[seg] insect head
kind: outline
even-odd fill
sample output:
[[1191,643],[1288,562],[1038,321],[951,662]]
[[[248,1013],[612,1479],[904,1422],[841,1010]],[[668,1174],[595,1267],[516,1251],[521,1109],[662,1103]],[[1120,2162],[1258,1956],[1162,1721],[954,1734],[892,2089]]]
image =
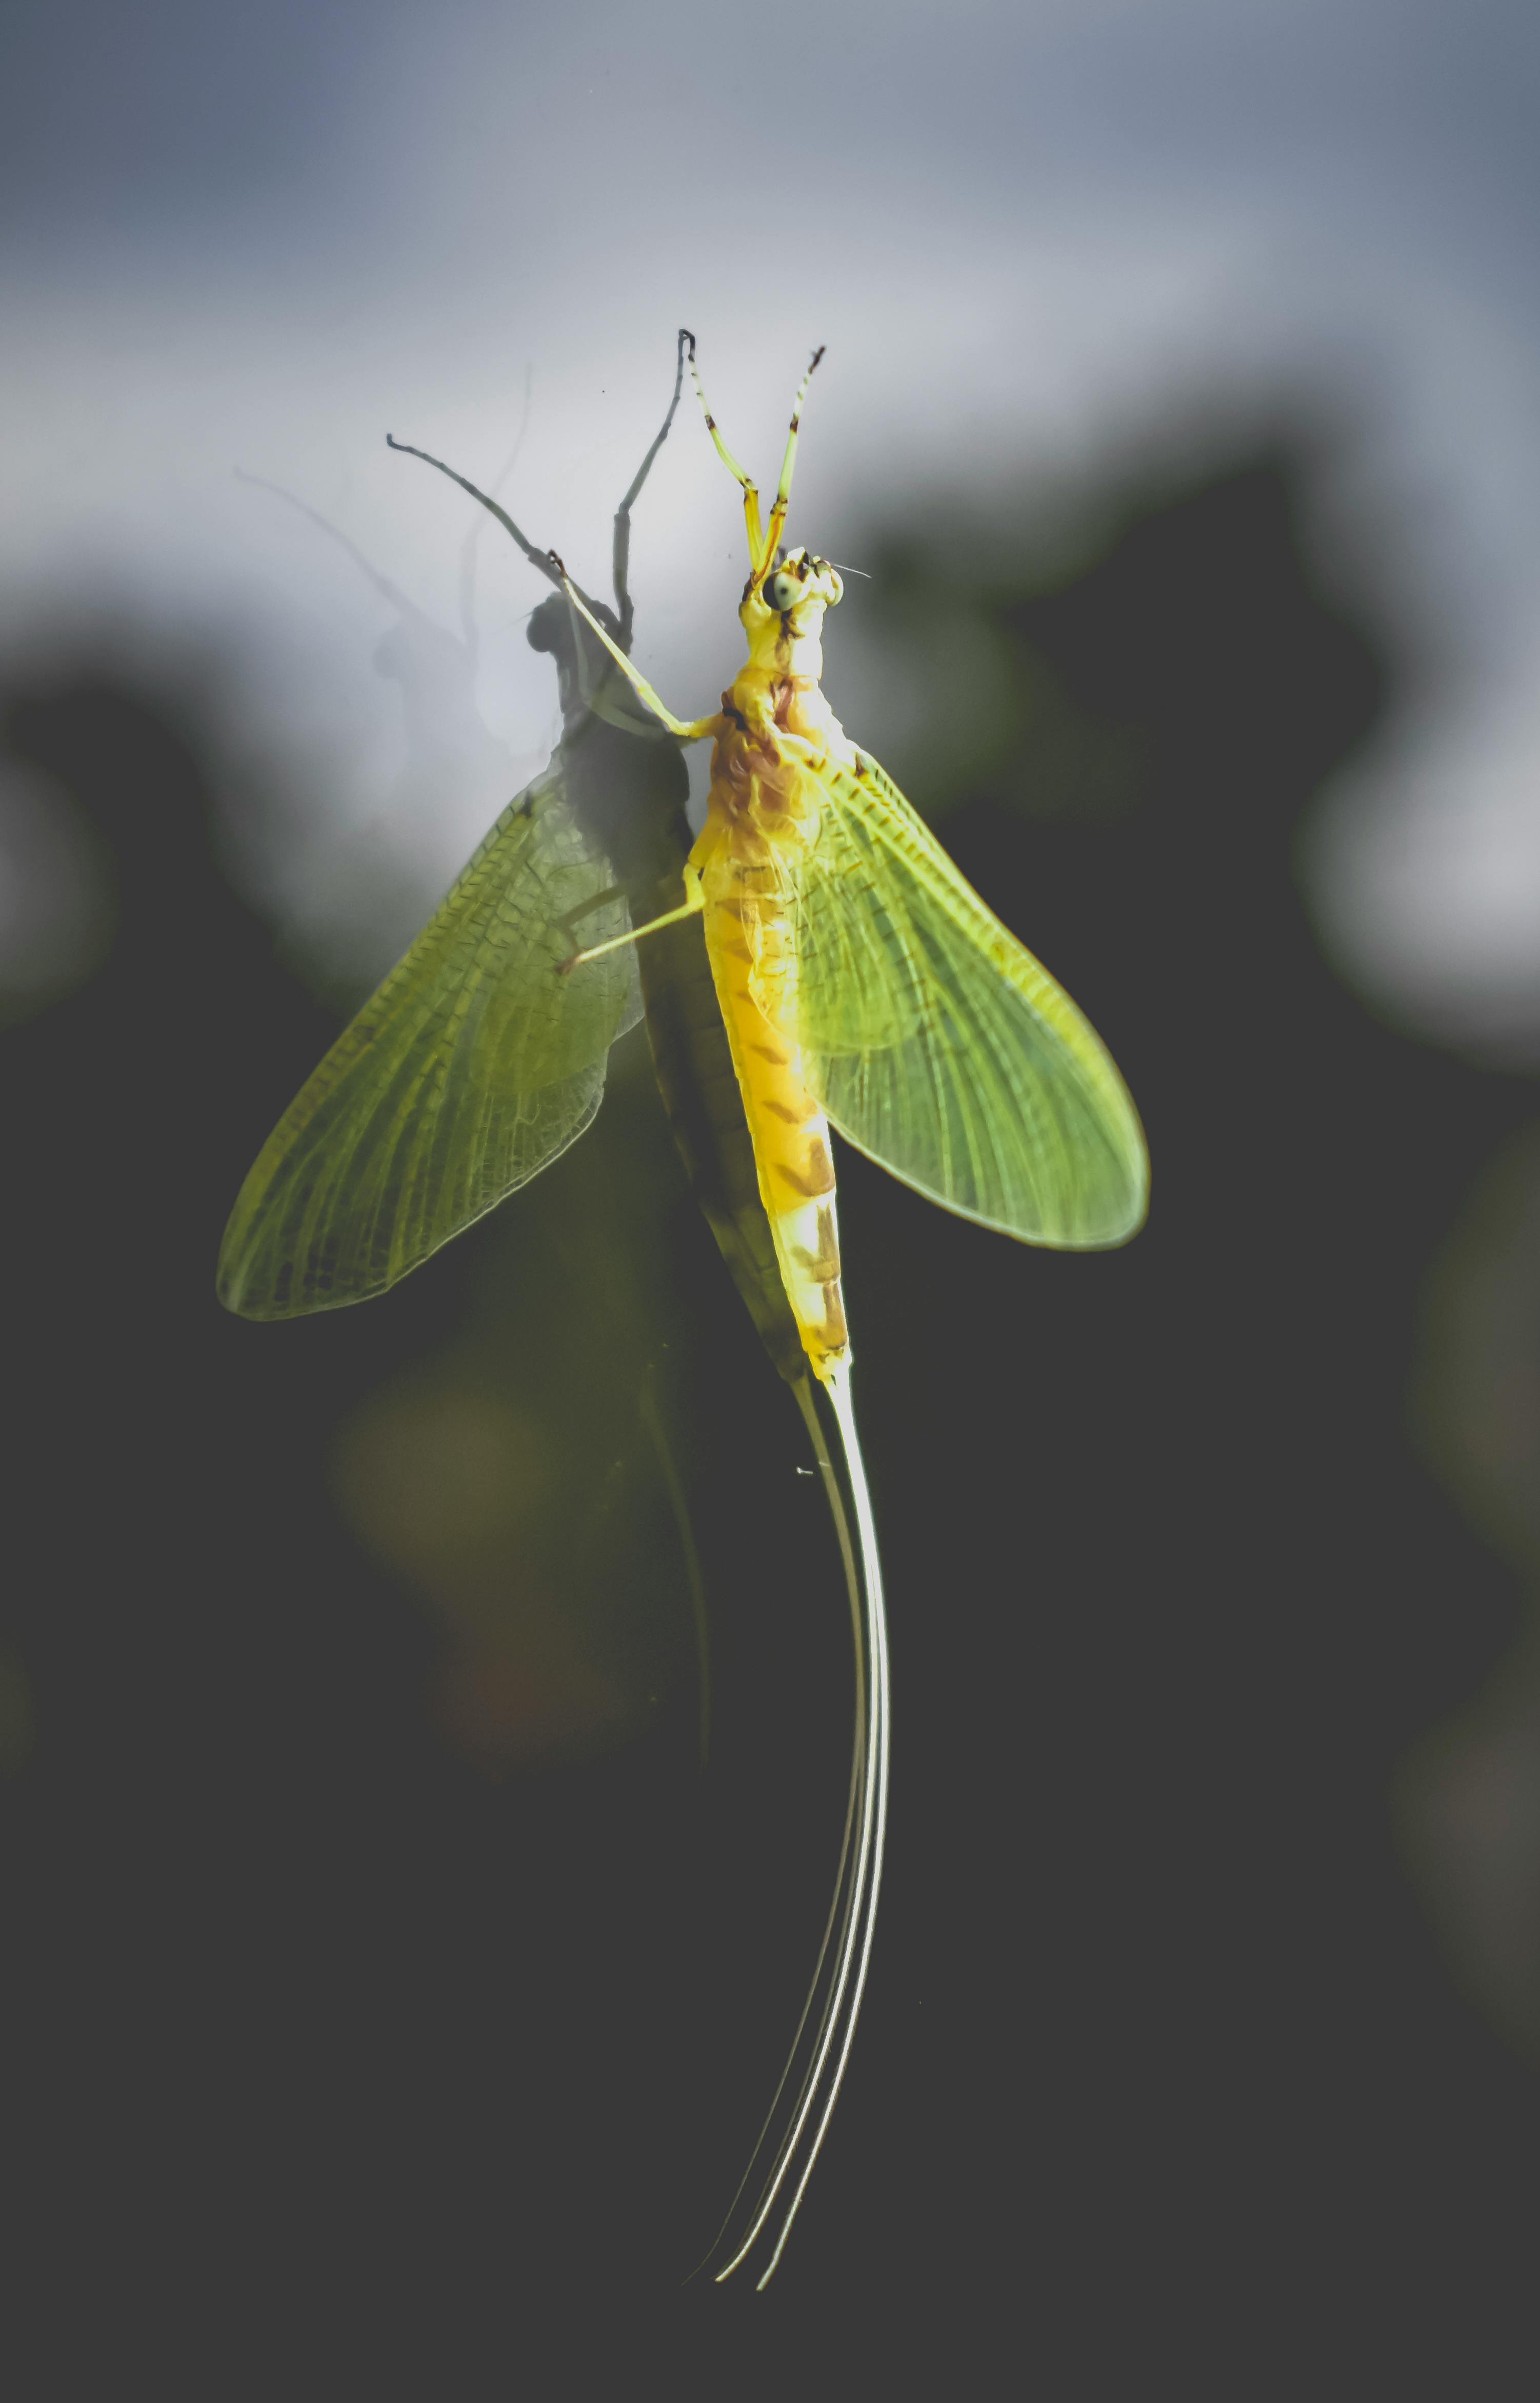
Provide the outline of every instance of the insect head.
[[766,578],[760,590],[766,607],[784,615],[796,612],[811,602],[825,606],[837,604],[842,595],[842,580],[829,562],[802,549],[786,555]]

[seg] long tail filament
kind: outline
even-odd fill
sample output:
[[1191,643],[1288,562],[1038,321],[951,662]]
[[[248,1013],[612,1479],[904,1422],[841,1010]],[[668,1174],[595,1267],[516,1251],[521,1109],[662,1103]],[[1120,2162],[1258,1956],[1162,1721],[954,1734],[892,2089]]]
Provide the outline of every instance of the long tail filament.
[[815,1966],[791,2049],[754,2152],[723,2226],[730,2225],[753,2174],[770,2151],[772,2129],[782,2118],[781,2104],[816,2010],[816,2030],[794,2105],[773,2151],[745,2231],[715,2279],[723,2281],[741,2266],[780,2207],[772,2250],[756,2285],[762,2290],[775,2271],[824,2141],[848,2063],[870,1958],[882,1863],[889,1775],[890,1710],[889,1659],[875,1526],[851,1400],[847,1365],[841,1360],[825,1380],[839,1432],[855,1526],[855,1545],[809,1381],[794,1388],[812,1441],[843,1558],[852,1621],[855,1675],[853,1743],[848,1803],[833,1896]]

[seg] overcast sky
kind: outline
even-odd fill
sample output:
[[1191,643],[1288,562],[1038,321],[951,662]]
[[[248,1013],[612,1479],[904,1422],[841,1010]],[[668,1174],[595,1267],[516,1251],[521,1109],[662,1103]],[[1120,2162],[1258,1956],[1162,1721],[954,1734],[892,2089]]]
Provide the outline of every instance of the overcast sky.
[[[229,635],[252,737],[303,757],[319,815],[284,862],[251,863],[281,914],[335,923],[360,827],[394,848],[430,896],[550,732],[549,670],[521,642],[533,574],[494,540],[479,547],[476,732],[455,642],[465,507],[437,478],[383,451],[385,426],[491,478],[530,413],[508,498],[530,533],[601,579],[611,511],[668,396],[674,326],[696,326],[715,405],[736,446],[771,475],[790,387],[815,341],[829,345],[805,425],[798,524],[826,549],[915,479],[986,493],[1004,473],[1065,486],[1170,440],[1185,411],[1266,417],[1273,395],[1352,404],[1359,438],[1321,512],[1375,560],[1401,611],[1451,662],[1325,814],[1318,884],[1330,941],[1366,988],[1478,1049],[1540,1019],[1540,16],[1513,0],[954,0],[949,4],[521,7],[479,0],[268,0],[259,11],[216,0],[10,0],[0,67],[0,287],[7,534],[0,567],[0,647],[23,650],[90,613]],[[676,707],[704,706],[734,664],[739,562],[732,493],[693,421],[682,418],[637,517],[638,656]],[[438,701],[400,678],[401,609],[323,534],[235,470],[273,480],[327,516],[444,638]]]

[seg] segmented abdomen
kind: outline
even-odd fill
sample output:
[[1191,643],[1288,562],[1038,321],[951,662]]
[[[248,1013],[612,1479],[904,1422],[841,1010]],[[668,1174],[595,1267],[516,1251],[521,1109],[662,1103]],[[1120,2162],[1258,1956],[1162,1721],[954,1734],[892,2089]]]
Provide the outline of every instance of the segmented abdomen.
[[[638,946],[648,1035],[659,1088],[678,1147],[699,1202],[770,1355],[783,1376],[794,1382],[806,1373],[807,1360],[786,1295],[770,1225],[760,1202],[756,1167],[734,1061],[698,920],[667,926]],[[657,909],[673,906],[676,886],[659,898]]]
[[[788,1299],[812,1367],[820,1377],[849,1348],[841,1290],[832,1152],[827,1120],[802,1080],[799,1047],[793,1028],[796,964],[769,842],[742,822],[729,827],[703,865],[706,943],[754,1150],[759,1187]],[[759,993],[772,996],[770,1016],[750,989],[751,969]]]

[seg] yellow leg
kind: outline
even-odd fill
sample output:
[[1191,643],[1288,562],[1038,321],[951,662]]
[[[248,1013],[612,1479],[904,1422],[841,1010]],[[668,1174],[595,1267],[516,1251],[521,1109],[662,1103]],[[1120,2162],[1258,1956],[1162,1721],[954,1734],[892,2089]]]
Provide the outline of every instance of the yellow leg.
[[717,731],[720,720],[717,713],[695,721],[683,721],[674,716],[584,603],[558,554],[553,551],[548,554],[570,604],[593,631],[646,706],[671,734],[680,741],[701,740]]
[[694,335],[682,327],[680,338],[689,345],[687,354],[693,382],[708,431],[718,454],[744,493],[745,520],[751,567],[757,577],[771,553],[764,539],[760,520],[757,487],[726,446],[708,404],[698,371]]
[[825,346],[821,345],[815,352],[796,394],[790,421],[787,443],[765,545],[764,561],[767,567],[772,562],[781,538],[787,514],[798,437],[800,411],[812,376],[823,355]]
[[705,905],[703,888],[699,871],[687,862],[682,871],[687,898],[683,905],[602,944],[576,953],[562,965],[562,974],[569,973],[578,965],[635,942],[649,933],[689,917],[702,910]]

